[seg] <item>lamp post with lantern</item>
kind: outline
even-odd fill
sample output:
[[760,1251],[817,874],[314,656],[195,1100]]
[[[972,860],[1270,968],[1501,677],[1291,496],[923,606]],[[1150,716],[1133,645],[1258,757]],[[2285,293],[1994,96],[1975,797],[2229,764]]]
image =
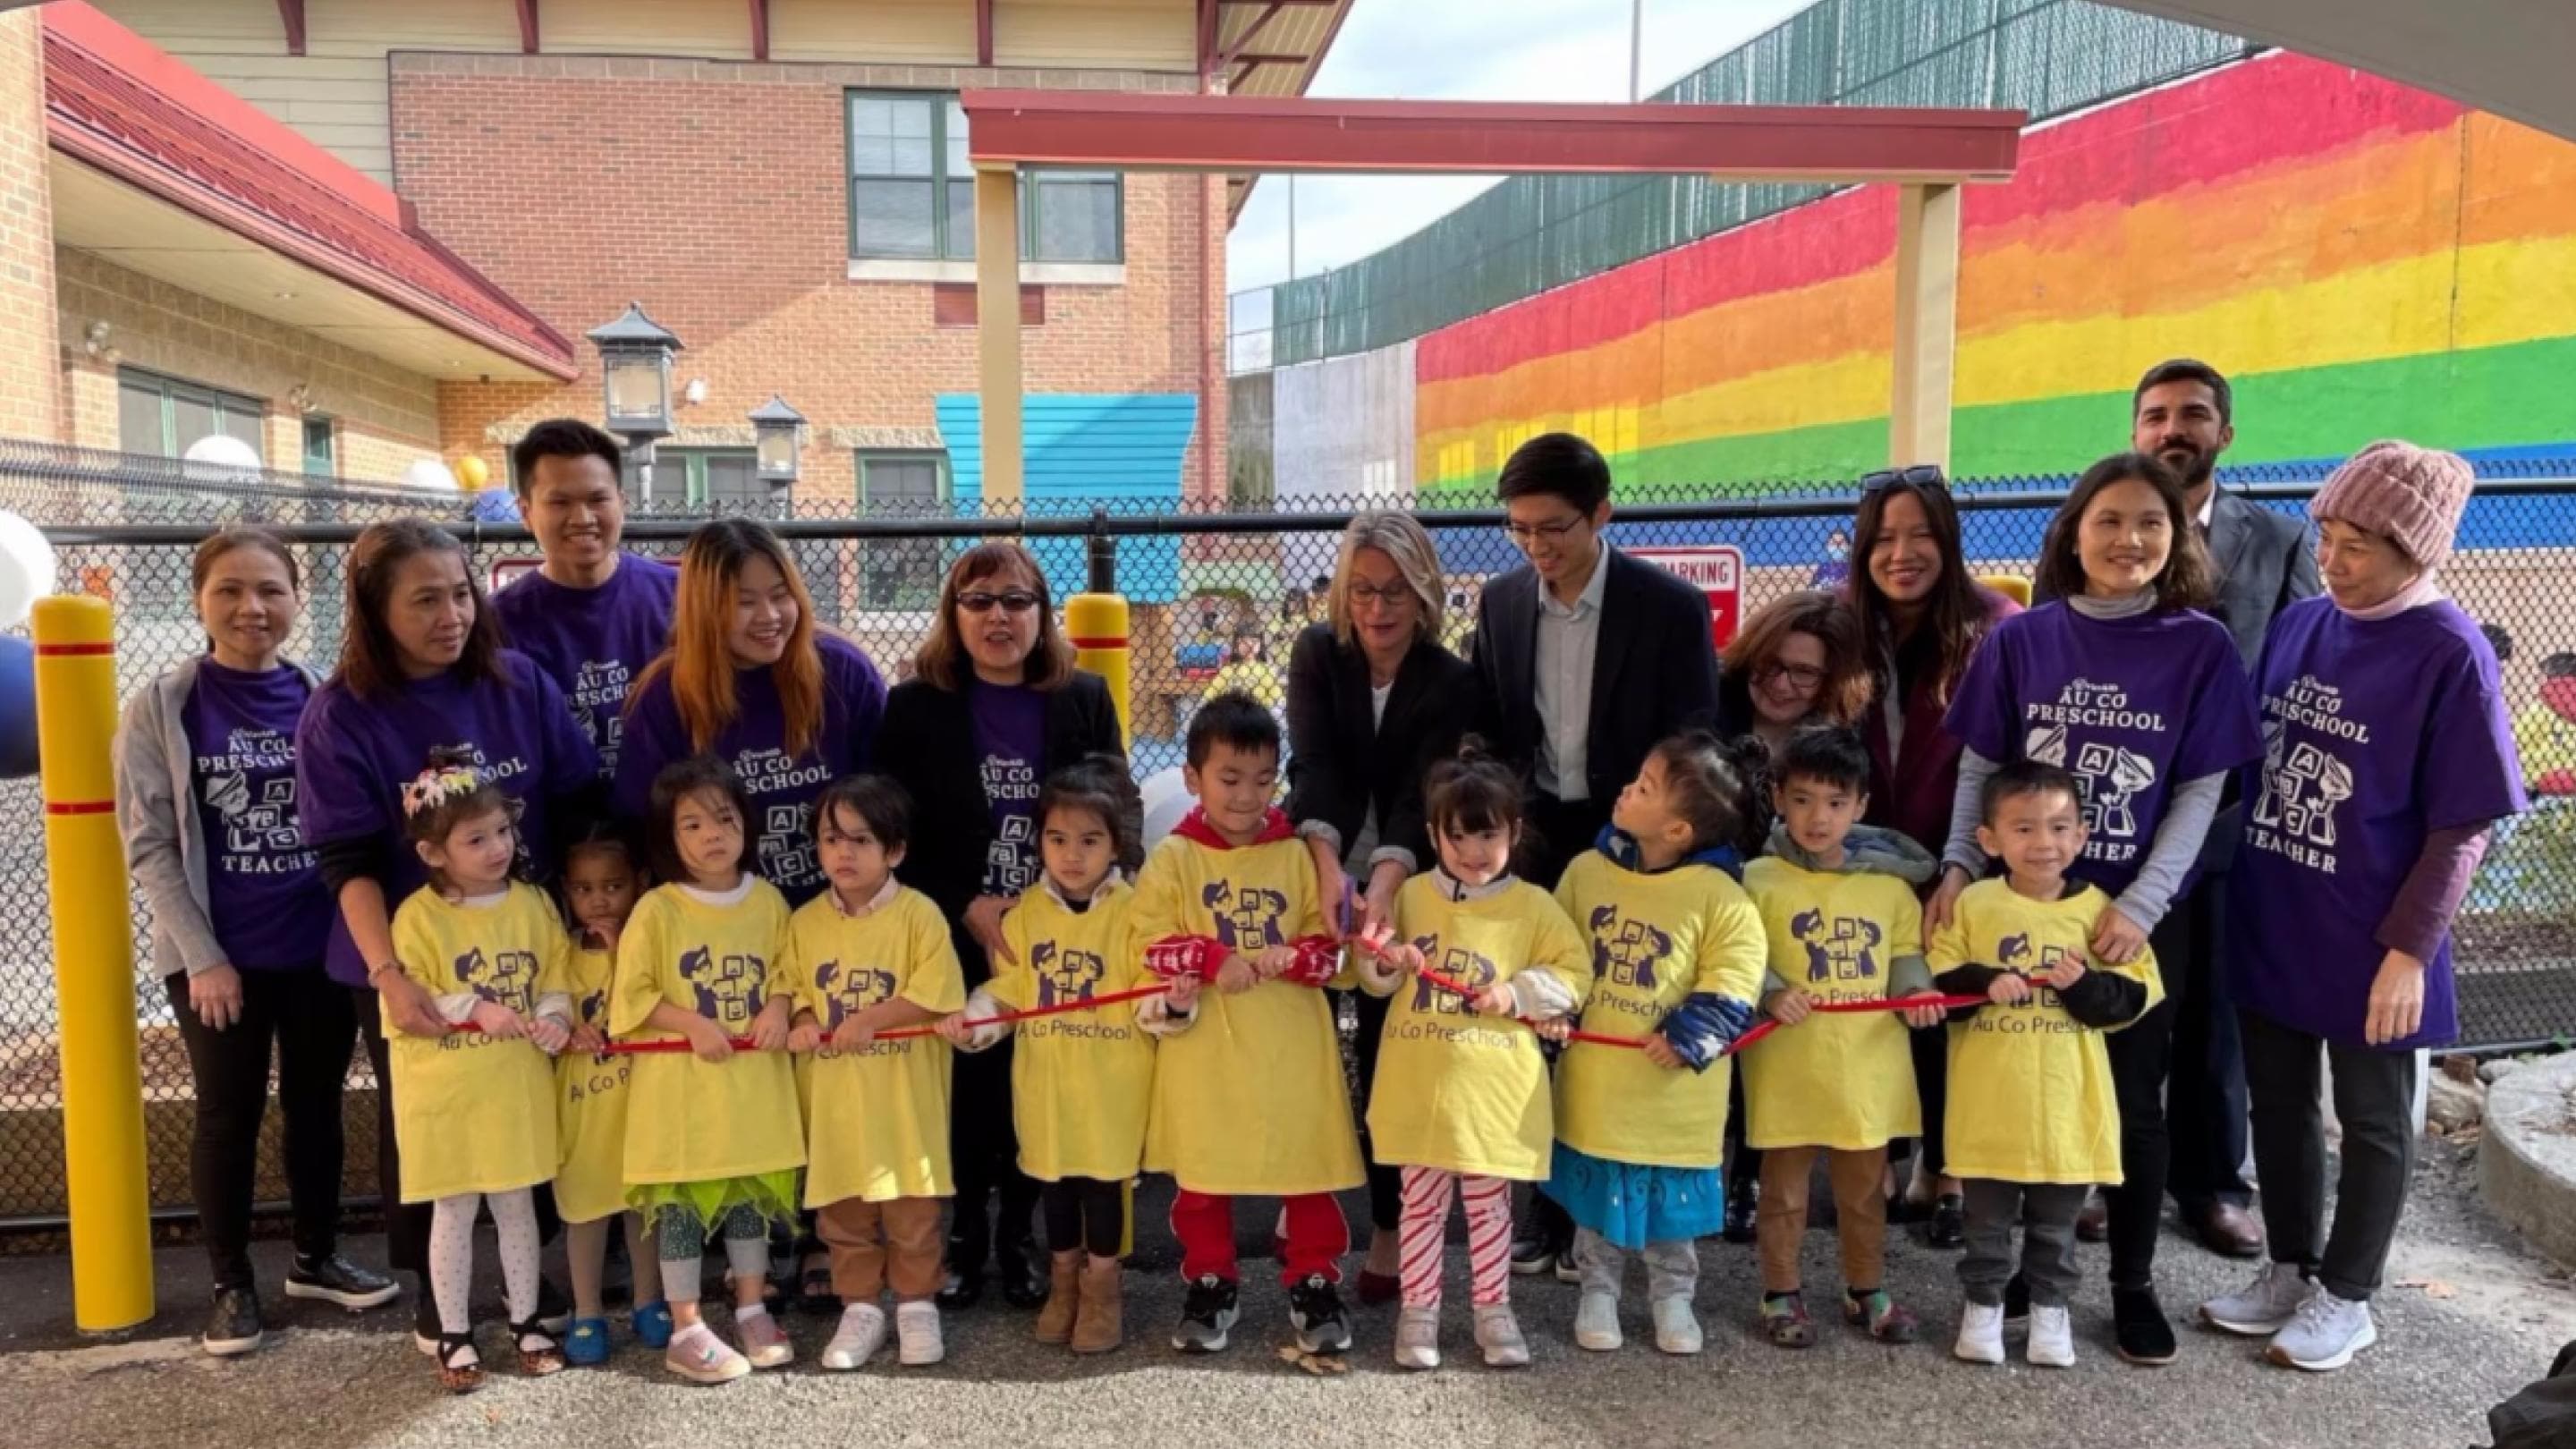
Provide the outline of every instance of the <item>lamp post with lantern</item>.
[[747,414],[754,431],[756,475],[759,481],[769,486],[773,498],[789,493],[798,478],[802,451],[809,437],[805,418],[776,393],[769,401]]
[[627,462],[634,475],[636,500],[648,507],[652,501],[652,473],[655,440],[672,435],[672,360],[683,345],[675,335],[652,321],[635,302],[618,318],[586,334],[600,352],[603,374],[605,428],[625,440]]

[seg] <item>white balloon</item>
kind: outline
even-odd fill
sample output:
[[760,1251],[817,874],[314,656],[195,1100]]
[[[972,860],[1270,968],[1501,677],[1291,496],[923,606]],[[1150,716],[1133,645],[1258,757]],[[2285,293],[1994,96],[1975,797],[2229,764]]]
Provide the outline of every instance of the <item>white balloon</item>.
[[1148,854],[1177,827],[1194,803],[1185,786],[1182,769],[1172,766],[1141,781],[1143,840]]
[[26,620],[36,599],[54,591],[57,561],[51,544],[33,524],[17,514],[0,512],[0,629],[15,628]]
[[417,459],[405,469],[401,481],[405,486],[421,489],[430,489],[452,492],[460,491],[460,486],[452,471],[444,462],[436,458]]

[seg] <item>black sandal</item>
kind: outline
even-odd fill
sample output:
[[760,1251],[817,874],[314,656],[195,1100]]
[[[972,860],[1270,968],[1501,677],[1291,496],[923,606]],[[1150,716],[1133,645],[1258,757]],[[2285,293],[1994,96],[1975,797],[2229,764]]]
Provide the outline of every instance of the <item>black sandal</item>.
[[[510,1325],[517,1354],[519,1373],[527,1377],[542,1377],[561,1371],[567,1367],[567,1361],[557,1338],[544,1328],[539,1318]],[[541,1345],[531,1349],[531,1342]]]
[[482,1387],[485,1380],[485,1370],[479,1361],[458,1362],[459,1354],[475,1352],[472,1333],[442,1333],[438,1334],[436,1359],[438,1375],[443,1386],[452,1394],[470,1393]]

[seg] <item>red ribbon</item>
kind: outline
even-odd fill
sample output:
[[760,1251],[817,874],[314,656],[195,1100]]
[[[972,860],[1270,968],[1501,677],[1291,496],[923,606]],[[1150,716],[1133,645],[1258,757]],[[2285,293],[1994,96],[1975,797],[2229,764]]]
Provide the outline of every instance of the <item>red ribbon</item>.
[[[1082,999],[982,1018],[968,1018],[963,1024],[970,1029],[1011,1023],[1089,1009],[1161,994],[1169,987],[1160,983]],[[686,1039],[658,1038],[634,1041],[613,1041],[596,1054],[605,1055],[687,1052],[694,1049]],[[921,1025],[875,1033],[871,1041],[911,1039],[937,1035],[934,1025]],[[749,1037],[731,1037],[728,1043],[737,1051],[755,1050]],[[454,1028],[462,1033],[473,1028]],[[830,1049],[827,1036],[824,1049]]]

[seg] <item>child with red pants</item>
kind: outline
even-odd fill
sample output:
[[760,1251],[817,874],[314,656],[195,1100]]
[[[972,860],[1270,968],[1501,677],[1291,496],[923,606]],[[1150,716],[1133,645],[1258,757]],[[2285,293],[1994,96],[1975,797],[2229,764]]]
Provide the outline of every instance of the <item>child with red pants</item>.
[[1189,1288],[1173,1346],[1189,1354],[1222,1352],[1239,1311],[1232,1199],[1239,1194],[1282,1199],[1286,1240],[1282,1276],[1298,1346],[1307,1353],[1345,1353],[1351,1337],[1337,1289],[1349,1231],[1333,1195],[1365,1181],[1324,985],[1341,985],[1338,948],[1326,933],[1312,856],[1274,805],[1282,744],[1275,717],[1251,697],[1230,690],[1203,704],[1188,730],[1184,782],[1199,804],[1150,856],[1137,880],[1132,919],[1153,975],[1208,986],[1196,995],[1197,1025],[1160,1046],[1145,1148],[1145,1168],[1171,1174],[1180,1189],[1171,1212]]

